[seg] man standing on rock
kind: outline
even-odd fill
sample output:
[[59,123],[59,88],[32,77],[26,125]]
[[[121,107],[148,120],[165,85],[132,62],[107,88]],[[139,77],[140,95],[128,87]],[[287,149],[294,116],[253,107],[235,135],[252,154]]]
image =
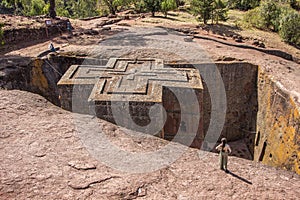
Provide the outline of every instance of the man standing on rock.
[[228,154],[231,153],[231,149],[229,145],[228,146],[226,138],[222,138],[221,140],[221,144],[219,144],[216,148],[220,153],[220,168],[221,170],[225,170],[225,172],[228,172],[227,166],[228,158]]

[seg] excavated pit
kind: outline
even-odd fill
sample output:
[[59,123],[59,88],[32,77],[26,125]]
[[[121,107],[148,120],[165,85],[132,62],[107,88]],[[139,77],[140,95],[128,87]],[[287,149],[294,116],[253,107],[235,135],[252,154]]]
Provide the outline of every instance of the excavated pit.
[[[234,150],[233,155],[239,157],[262,162],[269,165],[283,168],[300,173],[300,141],[299,130],[300,118],[298,106],[286,91],[258,66],[249,63],[237,62],[218,62],[216,65],[222,77],[226,93],[227,106],[225,122],[220,138],[227,137]],[[62,77],[72,65],[80,65],[84,61],[85,65],[102,66],[107,64],[108,60],[103,60],[72,56],[50,54],[48,58],[31,60],[16,65],[18,58],[8,58],[0,62],[7,64],[1,70],[0,87],[6,89],[20,89],[40,94],[56,105],[61,106],[60,92],[57,84]],[[202,129],[204,137],[210,124],[215,122],[211,120],[211,102],[210,95],[205,81],[202,77],[202,85],[203,85],[201,106],[203,107],[203,126]],[[171,68],[191,68],[194,66],[182,64],[178,65],[165,63]],[[173,98],[171,91],[165,90],[164,92],[167,98]],[[180,129],[180,125],[175,125],[175,132]],[[198,147],[207,145],[201,141]],[[185,128],[188,124],[181,126]]]

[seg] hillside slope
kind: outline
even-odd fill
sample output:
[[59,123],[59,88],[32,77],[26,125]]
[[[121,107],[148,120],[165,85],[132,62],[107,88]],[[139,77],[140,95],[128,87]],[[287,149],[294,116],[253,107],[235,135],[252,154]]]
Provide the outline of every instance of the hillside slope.
[[[229,197],[233,199],[295,199],[300,196],[300,177],[293,173],[276,169],[246,160],[233,157],[229,157],[229,167],[230,173],[226,173],[218,169],[218,154],[209,153],[200,160],[196,149],[189,149],[174,163],[157,171],[137,174],[126,173],[109,167],[97,160],[89,154],[79,137],[71,113],[64,111],[48,102],[44,98],[34,94],[15,90],[11,91],[0,90],[0,192],[0,199],[94,199],[217,199]],[[169,142],[151,136],[136,134],[126,134],[126,131],[106,122],[99,120],[99,124],[106,136],[116,145],[128,151],[137,152],[152,151],[165,145]]]

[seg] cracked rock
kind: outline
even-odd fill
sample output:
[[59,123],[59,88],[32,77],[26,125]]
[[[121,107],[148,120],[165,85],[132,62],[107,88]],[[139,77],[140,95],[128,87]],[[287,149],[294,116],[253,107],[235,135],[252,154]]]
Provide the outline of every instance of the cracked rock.
[[91,185],[104,182],[109,180],[113,178],[118,178],[115,176],[108,176],[110,177],[102,178],[98,178],[100,177],[93,178],[89,180],[85,179],[76,180],[74,181],[70,181],[68,184],[68,186],[76,190],[86,189],[90,187]]
[[87,163],[80,161],[71,161],[67,164],[70,166],[75,169],[80,170],[87,170],[96,169],[96,166],[95,165],[91,163]]

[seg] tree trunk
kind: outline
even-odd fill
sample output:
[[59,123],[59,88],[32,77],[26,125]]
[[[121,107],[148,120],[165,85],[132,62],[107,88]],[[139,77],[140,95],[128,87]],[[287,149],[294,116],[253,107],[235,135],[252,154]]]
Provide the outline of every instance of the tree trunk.
[[155,11],[150,12],[152,13],[152,17],[155,17]]
[[203,16],[202,16],[204,24],[207,24],[207,20],[208,20],[205,13],[203,13]]
[[55,0],[49,0],[50,5],[49,9],[49,13],[50,17],[54,19],[55,18],[56,18],[55,4]]
[[114,15],[116,14],[116,10],[112,5],[110,8],[110,12],[113,16]]

